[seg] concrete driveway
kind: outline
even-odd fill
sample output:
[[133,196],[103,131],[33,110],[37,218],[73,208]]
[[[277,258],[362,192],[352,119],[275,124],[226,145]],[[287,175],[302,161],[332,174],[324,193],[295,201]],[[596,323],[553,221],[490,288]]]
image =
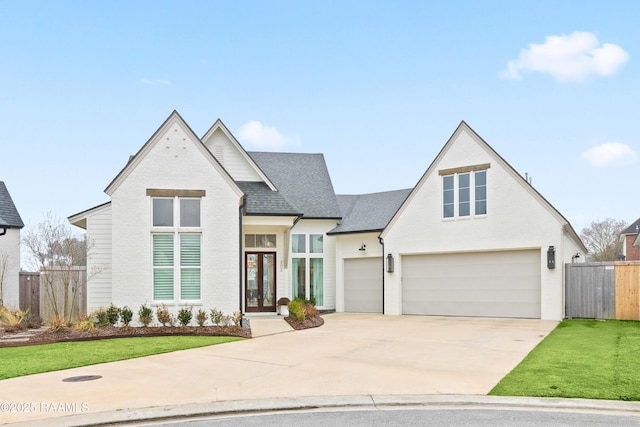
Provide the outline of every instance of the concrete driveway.
[[[559,322],[538,320],[405,316],[386,316],[371,314],[331,314],[325,316],[324,327],[294,332],[282,318],[251,318],[254,339],[233,343],[0,381],[0,402],[32,402],[38,410],[30,413],[1,413],[0,420],[8,422],[72,415],[74,409],[79,413],[222,401],[307,396],[465,394],[480,395],[488,393],[500,379],[516,366]],[[72,383],[60,381],[65,378],[80,375],[101,375],[101,380]],[[69,405],[61,411],[45,411],[47,404],[61,402]]]

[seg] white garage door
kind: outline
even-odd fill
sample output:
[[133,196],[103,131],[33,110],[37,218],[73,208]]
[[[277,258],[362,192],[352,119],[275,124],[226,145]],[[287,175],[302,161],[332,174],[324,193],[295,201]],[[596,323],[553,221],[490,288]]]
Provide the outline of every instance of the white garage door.
[[345,260],[344,265],[345,311],[350,312],[373,313],[382,313],[382,257],[375,257],[373,258],[351,259]]
[[402,256],[402,294],[403,314],[499,317],[532,318],[540,318],[541,308],[540,251],[536,250],[432,255]]

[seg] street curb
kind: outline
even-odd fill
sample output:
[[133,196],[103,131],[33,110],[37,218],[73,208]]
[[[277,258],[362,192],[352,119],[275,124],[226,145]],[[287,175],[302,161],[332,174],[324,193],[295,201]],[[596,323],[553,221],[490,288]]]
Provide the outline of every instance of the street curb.
[[200,403],[182,405],[119,410],[115,411],[81,414],[70,416],[11,423],[12,426],[91,426],[118,425],[136,422],[166,421],[218,415],[257,414],[270,412],[324,409],[379,409],[405,407],[436,409],[468,409],[475,408],[511,410],[540,410],[570,412],[613,413],[640,416],[640,402],[633,402],[581,399],[482,396],[478,395],[361,395],[357,396],[325,396],[291,397]]

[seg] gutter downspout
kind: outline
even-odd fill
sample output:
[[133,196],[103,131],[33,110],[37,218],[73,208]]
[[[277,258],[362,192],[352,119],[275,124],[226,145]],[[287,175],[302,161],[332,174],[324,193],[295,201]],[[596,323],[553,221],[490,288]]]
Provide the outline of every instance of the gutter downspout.
[[239,248],[239,311],[244,314],[243,307],[243,289],[244,285],[243,280],[243,241],[242,237],[243,229],[243,216],[244,210],[246,206],[246,195],[243,195],[241,204],[239,207],[239,238],[238,242]]
[[2,231],[0,232],[0,236],[4,236],[7,232],[8,227],[2,227]]
[[382,246],[382,313],[384,316],[385,312],[385,273],[386,275],[385,266],[385,259],[384,240],[383,238],[379,236],[378,238],[379,242]]

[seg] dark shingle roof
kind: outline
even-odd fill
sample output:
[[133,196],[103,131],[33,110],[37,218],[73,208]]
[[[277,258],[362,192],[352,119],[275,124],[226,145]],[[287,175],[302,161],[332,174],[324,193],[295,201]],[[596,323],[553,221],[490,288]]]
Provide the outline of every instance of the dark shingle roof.
[[249,215],[290,215],[295,216],[300,215],[303,213],[290,202],[278,191],[272,191],[264,182],[235,182],[246,196],[246,213]]
[[626,228],[620,233],[623,235],[628,235],[639,234],[640,224],[640,218]]
[[0,181],[0,227],[17,228],[23,228],[24,224],[3,181]]
[[411,191],[411,189],[398,190],[360,195],[340,195],[336,196],[342,211],[343,218],[337,227],[328,232],[328,234],[336,234],[375,231],[381,231],[385,227],[404,201]]
[[261,152],[247,152],[250,156],[273,183],[284,198],[293,204],[299,212],[303,213],[303,218],[322,219],[340,219],[341,214],[323,154],[285,153]]

